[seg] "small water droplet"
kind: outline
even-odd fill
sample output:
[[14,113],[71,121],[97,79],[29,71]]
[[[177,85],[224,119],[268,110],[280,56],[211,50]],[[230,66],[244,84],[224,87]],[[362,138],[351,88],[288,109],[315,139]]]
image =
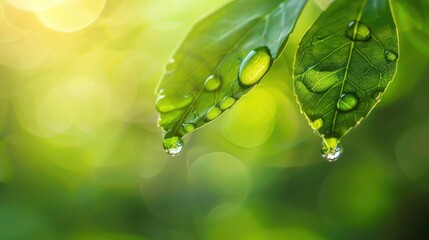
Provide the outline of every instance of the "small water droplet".
[[226,96],[219,104],[220,109],[223,111],[230,108],[231,107],[235,104],[236,100],[234,97]]
[[260,47],[250,52],[243,61],[240,66],[238,75],[239,77],[239,82],[242,87],[249,87],[254,85],[258,83],[268,71],[272,64],[272,58],[269,49],[266,47]]
[[211,108],[210,108],[206,114],[205,119],[205,121],[211,121],[215,119],[221,115],[222,111],[219,107],[215,106]]
[[343,150],[341,144],[339,140],[335,138],[330,138],[328,139],[324,139],[324,141],[322,141],[321,153],[323,158],[330,162],[336,161],[341,155]]
[[218,77],[214,75],[210,75],[205,81],[204,83],[204,87],[206,91],[214,91],[218,89],[220,87],[221,83],[221,79]]
[[177,136],[173,136],[173,137],[164,138],[163,141],[163,145],[165,150],[169,155],[174,156],[178,155],[181,151],[183,147],[183,142],[181,137]]
[[359,21],[351,21],[346,32],[346,35],[350,40],[355,41],[367,41],[370,39],[371,35],[370,29],[369,29],[367,25]]
[[171,60],[170,58],[165,66],[165,71],[168,72],[174,72],[177,68],[177,61],[176,63],[175,59],[171,58]]
[[176,94],[172,94],[170,95],[162,95],[158,96],[156,103],[156,107],[159,112],[161,113],[165,113],[170,112],[174,110],[183,108],[191,104],[193,100],[193,96],[191,95],[184,96]]
[[191,123],[190,123],[183,124],[183,127],[185,131],[186,132],[188,133],[194,131],[196,127],[195,124]]
[[397,60],[398,56],[399,55],[395,52],[390,50],[386,50],[385,53],[385,57],[387,61],[392,62],[396,60]]
[[359,101],[355,94],[351,93],[345,93],[343,94],[342,94],[338,102],[337,103],[337,109],[343,112],[346,112],[354,110],[358,105],[359,103]]
[[317,130],[323,127],[324,122],[322,118],[318,118],[320,119],[317,119],[311,123],[312,128],[316,130]]

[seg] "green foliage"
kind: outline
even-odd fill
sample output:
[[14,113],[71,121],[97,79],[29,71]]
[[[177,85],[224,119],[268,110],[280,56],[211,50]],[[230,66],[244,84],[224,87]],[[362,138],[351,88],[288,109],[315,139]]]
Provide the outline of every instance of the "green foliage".
[[156,106],[160,114],[159,124],[164,130],[164,146],[169,153],[174,155],[181,151],[182,143],[181,138],[188,133],[204,125],[218,117],[258,83],[269,69],[275,59],[279,57],[305,3],[301,0],[251,0],[238,0],[227,5],[197,24],[180,46],[167,66],[157,90],[158,98]]
[[[299,0],[272,0],[268,1],[256,0],[251,1],[237,0],[227,5],[197,24],[189,34],[168,63],[157,90],[158,98],[156,106],[160,113],[159,124],[163,130],[163,146],[170,155],[177,155],[183,147],[182,137],[218,117],[258,83],[269,70],[274,61],[279,58],[290,34],[306,2]],[[396,27],[388,0],[367,0],[355,1],[337,0],[318,18],[302,39],[296,54],[294,74],[295,78],[294,85],[297,99],[310,124],[323,137],[322,155],[329,160],[335,160],[340,156],[342,149],[339,141],[346,133],[368,115],[378,102],[395,74],[398,56],[398,40]]]
[[323,152],[336,152],[340,139],[352,128],[368,115],[373,108],[380,100],[382,95],[394,76],[396,70],[398,54],[398,41],[396,29],[387,0],[372,0],[358,1],[336,0],[316,21],[303,38],[297,51],[295,65],[294,80],[295,93],[302,110],[307,117],[311,125],[323,138],[325,147]]

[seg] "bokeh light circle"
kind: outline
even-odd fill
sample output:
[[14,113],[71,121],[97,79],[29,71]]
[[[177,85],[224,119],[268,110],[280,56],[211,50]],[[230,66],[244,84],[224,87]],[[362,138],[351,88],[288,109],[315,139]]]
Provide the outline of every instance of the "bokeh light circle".
[[241,147],[248,148],[255,148],[265,143],[270,137],[273,131],[275,124],[275,118],[277,111],[276,103],[270,93],[263,89],[257,88],[248,95],[244,97],[245,101],[240,101],[234,106],[232,111],[227,112],[223,122],[223,136],[230,142]]
[[17,8],[28,11],[33,11],[35,12],[45,10],[56,5],[60,3],[64,0],[4,0],[7,2]]
[[102,127],[110,119],[110,91],[103,85],[86,76],[70,76],[68,81],[59,84],[53,88],[43,99],[37,109],[37,113],[36,117],[39,124],[42,128],[47,129],[55,134],[59,134],[74,126],[81,130],[82,132],[89,133]]
[[106,4],[107,0],[93,0],[89,1],[79,0],[63,0],[62,2],[46,10],[42,11],[36,13],[38,18],[42,24],[51,29],[55,31],[62,32],[73,32],[81,30],[87,27],[93,23],[98,19],[104,8]]
[[250,211],[240,205],[227,203],[229,204],[225,204],[219,205],[212,209],[207,216],[204,222],[204,239],[212,240],[225,239],[265,239],[265,233],[255,217]]
[[396,154],[399,165],[407,177],[420,187],[425,190],[429,190],[429,149],[427,146],[427,139],[429,131],[429,121],[426,124],[415,127],[407,131],[401,136],[397,142],[396,147]]
[[228,202],[242,202],[251,190],[252,180],[248,169],[242,162],[235,157],[227,153],[221,152],[213,152],[202,156],[191,165],[188,174],[188,178],[190,183],[194,188],[208,192],[213,194]]

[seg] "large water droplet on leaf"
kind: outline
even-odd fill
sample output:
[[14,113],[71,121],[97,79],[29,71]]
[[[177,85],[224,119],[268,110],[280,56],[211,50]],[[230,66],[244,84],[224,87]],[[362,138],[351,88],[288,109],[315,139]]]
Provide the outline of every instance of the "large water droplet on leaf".
[[388,62],[392,62],[396,60],[398,56],[399,55],[395,52],[390,50],[386,50],[385,53],[385,57]]
[[370,28],[369,30],[368,26],[363,23],[359,21],[352,21],[351,23],[350,21],[348,28],[346,32],[346,35],[350,40],[355,41],[367,41],[370,39],[371,35]]
[[204,87],[206,91],[214,91],[218,89],[220,87],[221,83],[221,79],[213,74],[206,79],[204,83]]
[[340,79],[337,74],[336,72],[322,71],[323,72],[317,71],[311,68],[305,74],[303,78],[302,82],[307,89],[311,92],[320,94],[326,92],[336,84],[340,81]]
[[324,139],[324,141],[322,143],[321,153],[323,158],[330,162],[336,161],[341,155],[343,150],[341,144],[339,140],[335,138],[330,138],[328,139]]
[[163,145],[165,150],[169,155],[174,156],[178,155],[181,151],[183,147],[183,142],[181,137],[177,136],[172,136],[174,137],[168,137],[163,139]]
[[210,108],[206,114],[205,119],[205,121],[211,121],[215,119],[221,115],[222,111],[219,107],[215,106],[211,108]]
[[184,96],[176,94],[171,94],[173,95],[163,95],[159,96],[156,102],[156,107],[159,112],[164,113],[170,112],[174,110],[183,108],[191,104],[193,100],[193,96],[190,95]]
[[233,97],[228,96],[224,98],[219,104],[220,109],[224,111],[224,110],[228,109],[234,105],[236,101],[237,100]]
[[359,101],[355,94],[351,93],[344,93],[346,94],[342,94],[338,102],[337,103],[337,108],[339,111],[346,112],[353,110],[358,106],[359,102]]
[[239,70],[239,82],[242,87],[249,87],[254,85],[258,83],[268,71],[272,64],[272,58],[269,49],[266,47],[262,47],[251,51],[246,57],[241,64]]

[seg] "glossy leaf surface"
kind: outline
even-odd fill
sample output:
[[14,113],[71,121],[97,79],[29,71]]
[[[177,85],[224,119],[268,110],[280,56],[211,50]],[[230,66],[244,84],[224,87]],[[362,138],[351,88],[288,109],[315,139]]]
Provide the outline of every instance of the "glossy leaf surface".
[[280,55],[306,1],[302,0],[238,0],[232,2],[201,21],[194,27],[168,63],[157,89],[158,99],[156,104],[157,110],[161,113],[158,124],[163,128],[164,147],[169,154],[174,155],[179,153],[183,144],[182,137],[218,117],[258,83],[268,71],[273,63]]
[[394,77],[396,69],[398,56],[398,40],[396,27],[388,0],[363,0],[357,1],[337,0],[319,17],[303,38],[297,50],[294,69],[294,81],[295,93],[302,110],[308,119],[311,125],[323,138],[322,154],[329,160],[334,160],[338,158],[341,151],[339,141],[347,132],[365,118],[380,100],[387,87]]

